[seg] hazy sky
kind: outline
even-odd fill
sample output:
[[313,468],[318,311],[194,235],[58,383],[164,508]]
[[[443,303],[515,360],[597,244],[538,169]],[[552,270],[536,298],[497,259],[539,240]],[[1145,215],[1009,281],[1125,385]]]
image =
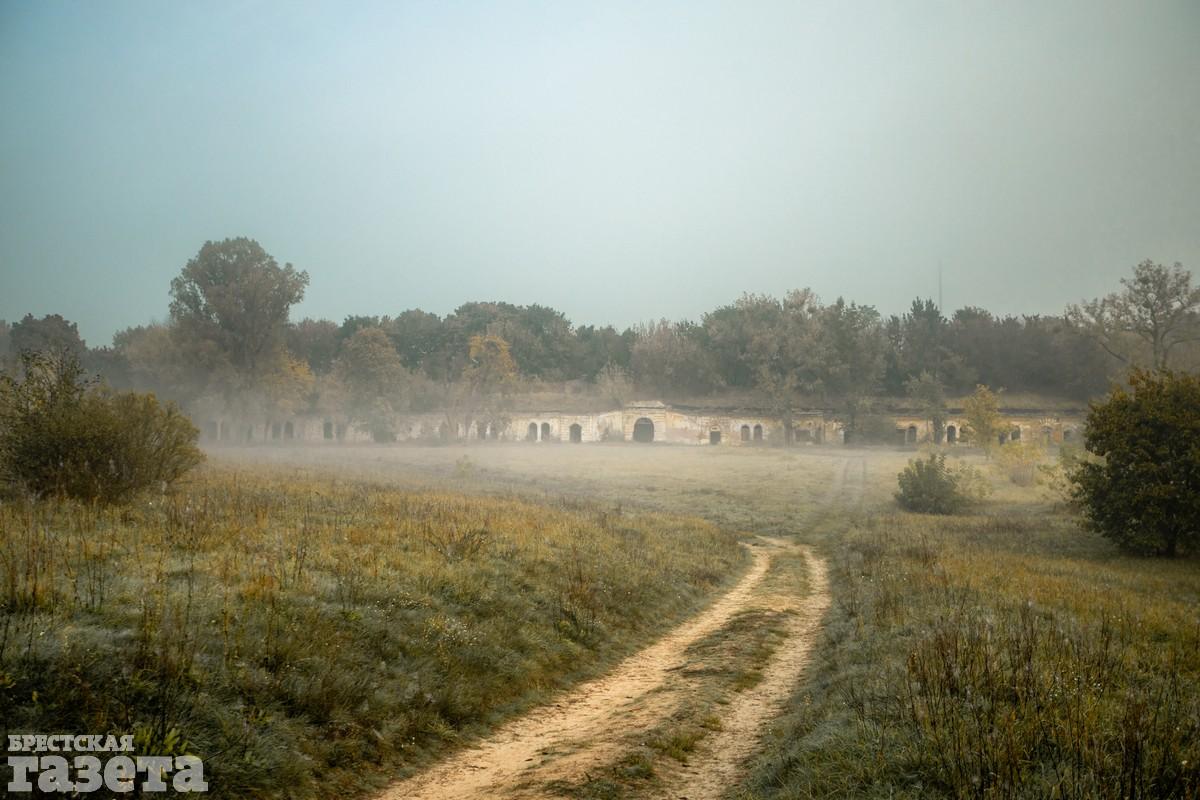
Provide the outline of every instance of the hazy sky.
[[653,317],[692,318],[747,291],[776,293],[809,285],[828,301],[840,294],[897,313],[917,294],[936,297],[938,263],[944,266],[946,308],[975,303],[999,312],[1059,312],[1066,302],[1107,292],[1141,258],[1200,266],[1200,2],[832,2],[528,3],[0,2],[0,319],[57,312],[77,321],[89,344],[105,344],[117,328],[166,316],[169,282],[205,240],[245,235],[312,276],[300,315],[394,314],[412,306],[443,314],[465,301],[495,299],[555,306],[577,323],[631,323]]

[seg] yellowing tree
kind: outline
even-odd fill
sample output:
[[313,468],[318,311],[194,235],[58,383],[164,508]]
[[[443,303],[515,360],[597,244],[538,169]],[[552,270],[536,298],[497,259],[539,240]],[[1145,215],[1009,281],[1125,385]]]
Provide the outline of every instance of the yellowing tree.
[[964,409],[970,438],[978,445],[989,451],[998,444],[998,436],[1002,425],[997,396],[986,385],[977,385],[975,392],[964,401]]

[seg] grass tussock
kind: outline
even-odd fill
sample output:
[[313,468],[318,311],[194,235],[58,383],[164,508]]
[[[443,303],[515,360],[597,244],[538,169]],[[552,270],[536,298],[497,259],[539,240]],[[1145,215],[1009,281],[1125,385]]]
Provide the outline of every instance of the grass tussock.
[[695,610],[746,558],[735,538],[705,523],[660,515],[632,515],[592,503],[534,504],[520,499],[398,489],[282,471],[207,469],[183,489],[119,510],[67,502],[9,503],[0,508],[0,728],[8,732],[133,733],[142,753],[193,753],[203,758],[213,797],[345,797],[376,785],[619,657]]
[[1102,540],[1082,533],[1065,518],[1008,509],[1006,515],[935,518],[888,514],[864,519],[832,548],[835,603],[818,666],[745,792],[756,797],[870,796],[877,797],[1195,797],[1200,787],[1200,616],[1200,576],[1193,563],[1165,563],[1117,556]]

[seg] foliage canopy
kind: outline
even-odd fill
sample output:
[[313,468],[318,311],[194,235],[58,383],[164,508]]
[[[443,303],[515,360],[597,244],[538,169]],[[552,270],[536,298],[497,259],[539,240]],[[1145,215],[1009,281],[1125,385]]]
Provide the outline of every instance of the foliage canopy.
[[1090,527],[1127,550],[1138,553],[1172,556],[1195,551],[1200,543],[1200,376],[1137,370],[1130,375],[1129,388],[1115,387],[1105,400],[1091,404],[1085,428],[1085,446],[1097,459],[1082,460],[1073,470],[1074,494]]

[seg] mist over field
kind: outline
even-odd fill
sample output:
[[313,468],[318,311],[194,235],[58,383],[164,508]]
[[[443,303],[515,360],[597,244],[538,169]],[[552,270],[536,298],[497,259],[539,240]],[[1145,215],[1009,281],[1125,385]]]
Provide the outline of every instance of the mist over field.
[[0,731],[3,796],[419,799],[1196,798],[1200,793],[1200,231],[1200,7],[1193,2],[540,4],[0,2]]

